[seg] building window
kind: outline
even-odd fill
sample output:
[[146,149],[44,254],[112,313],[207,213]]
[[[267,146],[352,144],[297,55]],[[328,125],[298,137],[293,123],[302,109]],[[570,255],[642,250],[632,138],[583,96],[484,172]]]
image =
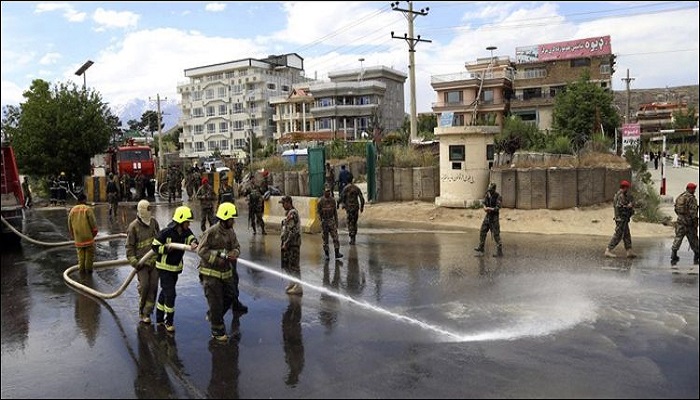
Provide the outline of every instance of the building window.
[[610,75],[611,73],[611,68],[609,64],[601,64],[600,67],[600,74],[603,75]]
[[481,101],[485,104],[493,104],[494,102],[494,90],[490,89],[488,89],[483,91],[481,97]]
[[234,143],[233,147],[236,149],[240,149],[244,148],[246,144],[246,140],[244,139],[234,139]]
[[328,107],[332,106],[332,100],[329,98],[322,98],[318,100],[318,103],[319,107]]
[[202,142],[196,142],[194,143],[195,151],[199,152],[203,152],[204,150],[204,143]]
[[221,98],[225,98],[226,96],[226,87],[220,87],[218,90],[218,97]]
[[198,117],[202,117],[204,116],[202,108],[194,108],[192,112],[193,117],[197,118]]
[[450,145],[449,148],[449,161],[465,161],[465,146],[463,145]]
[[194,133],[197,134],[201,134],[205,131],[204,130],[202,125],[195,125],[194,128]]
[[234,103],[233,106],[233,114],[238,114],[243,112],[243,104],[241,103]]
[[226,115],[227,113],[227,106],[225,105],[219,105],[219,115]]
[[572,59],[570,62],[570,67],[574,68],[575,67],[588,67],[592,64],[590,58],[578,58],[576,59]]
[[207,89],[205,93],[206,93],[205,95],[206,99],[213,99],[214,97],[214,90],[212,89]]
[[220,149],[223,150],[228,150],[229,144],[228,145],[228,140],[221,140],[220,143]]
[[444,97],[445,103],[450,104],[461,104],[463,100],[463,92],[461,91],[449,91],[444,93]]
[[215,115],[215,107],[213,106],[210,106],[206,107],[206,113],[207,117],[210,117]]
[[329,118],[323,118],[317,121],[317,129],[322,130],[326,130],[331,129],[331,122]]
[[282,91],[285,92],[289,92],[289,86],[286,85],[282,85]]
[[210,141],[206,144],[208,144],[208,150],[213,152],[214,151],[218,149],[218,142],[216,141]]
[[523,100],[527,100],[535,98],[542,98],[542,90],[541,86],[536,88],[531,88],[523,89]]
[[546,69],[542,68],[527,68],[529,69],[525,69],[522,71],[517,71],[517,74],[518,78],[523,79],[531,79],[544,78],[547,76]]
[[214,123],[208,123],[207,126],[207,133],[211,134],[215,133],[216,124]]
[[219,133],[228,133],[228,123],[226,122],[220,122],[219,125]]
[[242,121],[233,121],[232,126],[233,124],[233,130],[236,131],[240,131],[244,130],[244,122]]
[[192,94],[193,101],[198,101],[202,99],[202,95],[200,91],[194,91]]
[[273,83],[268,83],[267,85],[267,89],[271,90],[275,90],[276,89],[276,85]]

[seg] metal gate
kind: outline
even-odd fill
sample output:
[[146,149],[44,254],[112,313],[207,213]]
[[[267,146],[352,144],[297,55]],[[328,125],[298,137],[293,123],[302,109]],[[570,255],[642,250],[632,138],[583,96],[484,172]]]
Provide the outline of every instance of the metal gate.
[[308,151],[309,184],[309,192],[311,197],[322,197],[325,178],[325,147],[316,147],[314,148],[309,148]]
[[373,202],[377,200],[376,170],[376,165],[377,153],[375,144],[372,142],[368,142],[366,145],[366,158],[367,156],[366,165],[367,189],[368,197],[368,201]]

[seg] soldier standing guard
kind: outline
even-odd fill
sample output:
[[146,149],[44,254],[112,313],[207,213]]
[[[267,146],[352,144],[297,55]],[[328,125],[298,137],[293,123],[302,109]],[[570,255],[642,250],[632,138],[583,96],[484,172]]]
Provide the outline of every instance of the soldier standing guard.
[[480,241],[478,246],[473,250],[477,251],[479,256],[483,255],[486,237],[488,232],[491,231],[492,236],[496,244],[496,253],[492,255],[495,257],[503,257],[502,244],[500,236],[500,231],[499,212],[501,207],[502,199],[501,195],[496,190],[496,183],[490,183],[482,203],[485,216],[480,229]]

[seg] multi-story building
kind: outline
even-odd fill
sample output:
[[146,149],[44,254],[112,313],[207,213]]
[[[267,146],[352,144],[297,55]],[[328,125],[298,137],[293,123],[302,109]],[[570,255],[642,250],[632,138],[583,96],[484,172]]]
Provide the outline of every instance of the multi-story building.
[[319,141],[336,139],[355,140],[363,136],[376,124],[388,131],[398,129],[402,126],[405,114],[404,107],[404,84],[407,77],[404,73],[384,66],[375,66],[366,68],[329,72],[330,83],[314,81],[295,85],[293,91],[287,96],[272,99],[270,103],[275,110],[273,120],[276,124],[275,138],[284,141],[294,140]]
[[591,82],[597,82],[601,87],[611,90],[612,76],[615,56],[611,53],[610,36],[599,37],[516,48],[516,59],[514,64],[509,57],[484,58],[465,65],[467,72],[435,76],[431,76],[431,85],[436,92],[438,101],[431,107],[436,114],[452,112],[454,116],[452,126],[483,125],[497,125],[501,126],[505,115],[519,115],[524,121],[538,125],[539,130],[546,130],[552,128],[552,118],[555,96],[565,90],[566,85],[579,79],[586,68],[589,72]]
[[197,158],[210,156],[217,150],[223,155],[244,160],[247,140],[252,134],[264,143],[273,139],[275,125],[272,120],[272,110],[269,105],[269,99],[290,92],[292,86],[308,80],[303,76],[303,58],[294,53],[281,55],[275,55],[262,59],[249,58],[223,63],[186,69],[184,72],[189,81],[178,84],[177,89],[181,97],[181,113],[180,124],[184,128],[180,138],[181,148],[180,157]]
[[597,83],[603,88],[611,90],[615,58],[611,50],[610,36],[598,37],[521,47],[516,47],[516,65],[517,71],[514,84],[515,95],[510,102],[511,114],[520,116],[523,120],[537,125],[540,130],[547,130],[552,127],[554,100],[557,94],[565,90],[567,84],[580,79],[584,70],[589,70],[589,81]]
[[436,92],[438,101],[432,104],[433,111],[437,114],[452,113],[452,126],[487,125],[495,125],[502,126],[505,117],[509,111],[509,100],[513,92],[513,83],[515,74],[514,63],[507,57],[497,57],[481,58],[465,64],[466,72],[432,76],[431,85]]

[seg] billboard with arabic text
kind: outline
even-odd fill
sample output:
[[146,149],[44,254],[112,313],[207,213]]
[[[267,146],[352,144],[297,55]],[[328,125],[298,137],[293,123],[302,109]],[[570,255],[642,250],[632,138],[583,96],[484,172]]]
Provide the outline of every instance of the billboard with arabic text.
[[590,38],[544,44],[516,47],[516,63],[521,63],[540,62],[554,60],[572,59],[577,58],[608,55],[612,54],[611,48],[610,35]]

